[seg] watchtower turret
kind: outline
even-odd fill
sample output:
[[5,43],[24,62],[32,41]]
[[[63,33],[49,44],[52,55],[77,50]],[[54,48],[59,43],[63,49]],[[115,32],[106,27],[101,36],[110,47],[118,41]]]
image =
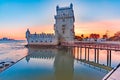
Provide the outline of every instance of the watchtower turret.
[[27,29],[26,34],[26,38],[28,39],[30,37],[30,33],[29,29]]

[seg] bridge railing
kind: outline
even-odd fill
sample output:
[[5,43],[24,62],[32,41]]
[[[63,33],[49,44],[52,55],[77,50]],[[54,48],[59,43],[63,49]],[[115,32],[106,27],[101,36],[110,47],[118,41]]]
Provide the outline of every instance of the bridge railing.
[[71,46],[76,47],[74,46],[79,47],[83,47],[96,48],[109,49],[120,50],[120,43],[117,44],[117,43],[110,42],[112,43],[108,42],[98,42],[100,43],[96,42],[92,42],[80,41],[73,41],[69,42],[62,42],[62,45],[65,46]]

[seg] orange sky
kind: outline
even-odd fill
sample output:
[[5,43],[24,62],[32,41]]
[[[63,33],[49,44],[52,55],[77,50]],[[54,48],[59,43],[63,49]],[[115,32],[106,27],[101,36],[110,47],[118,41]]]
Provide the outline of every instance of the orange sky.
[[[120,20],[114,20],[110,21],[101,21],[97,22],[99,21],[94,22],[96,21],[92,22],[76,22],[75,25],[75,31],[76,35],[80,35],[82,34],[87,35],[91,33],[98,33],[102,35],[106,33],[107,29],[109,31],[108,34],[110,35],[114,35],[115,32],[120,31]],[[14,28],[10,29],[12,28],[9,28],[5,29],[7,28],[2,28],[1,32],[0,33],[0,38],[4,37],[3,36],[16,39],[25,39],[25,34],[27,27],[21,27],[22,28],[17,29],[19,28]],[[28,27],[30,29],[31,33],[36,33],[34,32],[41,33],[43,32],[48,33],[53,33],[54,31],[52,23],[51,25],[42,25],[32,26]]]
[[37,26],[26,27],[16,28],[11,28],[13,29],[9,28],[2,28],[2,30],[0,32],[0,38],[5,37],[11,38],[19,40],[19,39],[22,40],[20,39],[25,39],[25,33],[28,27],[30,30],[30,31],[32,34],[36,32],[37,33],[43,33],[41,32],[49,33],[53,33],[54,31],[53,26],[51,25],[39,25]]
[[92,22],[86,22],[82,23],[84,22],[79,23],[75,23],[76,28],[75,29],[76,35],[79,34],[87,34],[85,35],[92,33],[98,33],[102,35],[106,33],[107,30],[109,32],[107,33],[111,36],[113,36],[115,32],[116,33],[118,31],[120,31],[120,20],[114,20],[110,21],[98,21],[94,22],[96,21]]

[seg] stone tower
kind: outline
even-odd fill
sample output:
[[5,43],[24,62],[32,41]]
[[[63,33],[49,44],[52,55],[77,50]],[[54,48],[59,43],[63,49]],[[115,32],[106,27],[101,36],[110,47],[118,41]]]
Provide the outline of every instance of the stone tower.
[[74,35],[75,37],[74,28],[74,24],[75,20],[74,17],[73,4],[69,4],[71,5],[68,7],[61,7],[57,6],[56,9],[55,22],[54,27],[56,40],[57,38],[59,43],[60,43],[64,41],[71,42],[69,41],[74,41]]

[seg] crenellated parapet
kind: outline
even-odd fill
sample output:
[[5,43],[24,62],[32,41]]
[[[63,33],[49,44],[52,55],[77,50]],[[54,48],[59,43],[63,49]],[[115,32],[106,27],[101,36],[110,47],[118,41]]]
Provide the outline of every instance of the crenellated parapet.
[[40,34],[30,34],[30,37],[32,37],[35,38],[33,37],[38,38],[54,38],[56,36],[54,34],[50,34],[42,33]]
[[44,33],[38,34],[34,33],[36,34],[31,34],[29,30],[26,31],[26,36],[28,44],[30,45],[34,45],[38,44],[41,45],[56,45],[57,44],[57,40],[55,39],[55,35],[53,34],[48,34]]
[[56,8],[57,16],[56,14],[55,19],[68,18],[73,18],[73,21],[75,21],[74,16],[73,5],[71,3],[69,7],[61,7],[57,6]]

